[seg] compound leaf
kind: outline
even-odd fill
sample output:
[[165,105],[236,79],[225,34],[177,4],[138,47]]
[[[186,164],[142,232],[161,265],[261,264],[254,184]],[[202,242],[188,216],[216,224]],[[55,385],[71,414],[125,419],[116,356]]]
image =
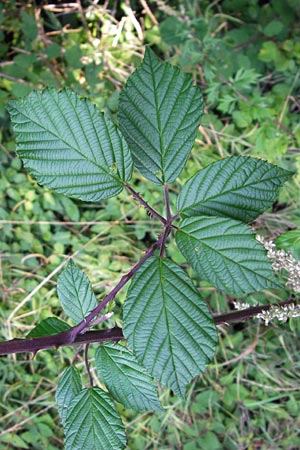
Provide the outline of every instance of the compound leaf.
[[70,260],[66,268],[59,277],[57,283],[57,291],[60,302],[66,314],[76,323],[78,323],[83,320],[90,311],[95,308],[98,304],[90,283],[86,275],[81,270],[77,268],[72,260]]
[[176,242],[181,252],[199,275],[220,289],[234,295],[240,295],[261,290],[267,288],[276,288],[280,287],[274,276],[271,264],[267,257],[265,248],[256,239],[251,229],[243,223],[231,219],[216,217],[202,216],[185,219],[176,233]]
[[250,222],[272,205],[277,198],[279,189],[286,180],[291,177],[293,173],[271,164],[256,158],[239,156],[235,157],[230,157],[214,163],[196,173],[192,178],[185,183],[177,199],[177,207],[181,214],[185,217],[193,216],[202,214],[205,215],[226,217],[246,222]]
[[124,448],[126,444],[126,437],[124,427],[112,401],[108,395],[98,387],[91,388],[82,390],[71,402],[65,424],[65,442],[66,450],[120,450]]
[[33,338],[37,337],[48,336],[53,335],[67,330],[71,327],[67,323],[55,317],[49,317],[43,320],[37,325],[28,333],[27,337]]
[[96,365],[99,375],[113,397],[127,408],[131,408],[137,411],[158,410],[162,410],[157,395],[157,389],[152,378],[139,363],[131,351],[123,346],[116,344],[107,343],[98,347],[95,357]]
[[55,398],[58,405],[58,410],[63,426],[65,425],[66,418],[70,404],[74,397],[80,393],[82,389],[82,385],[80,375],[78,371],[74,366],[69,366],[64,372],[61,378],[60,378],[56,392]]
[[173,182],[183,168],[194,142],[202,113],[202,97],[198,88],[194,86],[191,78],[177,68],[160,61],[150,49],[146,48],[144,59],[141,65],[129,78],[120,95],[119,116],[119,125],[132,151],[135,165],[145,177],[157,184]]
[[216,329],[211,315],[206,304],[202,299],[183,269],[171,261],[163,258],[150,257],[136,273],[130,286],[124,308],[124,326],[123,331],[129,345],[133,350],[139,361],[163,384],[169,387],[177,394],[184,396],[187,384],[194,377],[204,371],[206,366],[213,358],[217,339]]
[[58,91],[51,89],[40,91],[34,91],[24,98],[10,102],[8,108],[16,135],[17,145],[17,153],[23,161],[24,165],[37,180],[41,184],[66,195],[87,201],[97,201],[117,195],[123,188],[124,182],[131,178],[132,168],[131,155],[125,140],[112,122],[96,109],[90,101],[81,98],[69,89]]

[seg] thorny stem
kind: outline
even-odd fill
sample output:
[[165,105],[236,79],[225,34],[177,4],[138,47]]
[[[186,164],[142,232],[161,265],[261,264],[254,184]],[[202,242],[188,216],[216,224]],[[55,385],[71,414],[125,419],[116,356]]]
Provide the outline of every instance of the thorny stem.
[[168,185],[166,184],[164,184],[164,189],[165,201],[167,217],[168,222],[170,222],[171,217],[172,217],[171,213],[169,197]]
[[133,198],[138,200],[141,205],[145,207],[148,211],[151,217],[155,217],[159,220],[165,225],[167,224],[167,220],[151,207],[128,183],[126,183],[125,186],[126,189],[132,194]]
[[114,299],[117,294],[123,287],[133,276],[145,261],[154,254],[154,253],[161,245],[163,241],[163,235],[161,235],[151,248],[148,249],[145,254],[132,268],[127,274],[123,275],[118,284],[112,290],[103,300],[102,302],[98,304],[96,308],[89,313],[82,322],[77,325],[70,330],[66,332],[70,334],[71,339],[75,340],[76,338],[90,323],[110,301]]
[[[54,335],[37,338],[21,339],[15,339],[4,342],[0,342],[0,355],[12,354],[26,352],[31,352],[35,354],[40,350],[51,348],[58,348],[59,346],[68,345],[87,344],[96,342],[101,343],[109,341],[117,342],[125,338],[121,328],[116,327],[108,330],[103,330],[89,331],[82,335],[78,335],[73,342],[69,342],[68,331],[70,330]],[[245,321],[256,316],[263,311],[266,311],[277,305],[281,307],[287,305],[300,302],[300,299],[292,299],[281,302],[267,305],[251,307],[243,310],[230,312],[212,316],[216,325],[227,324],[238,322]]]
[[85,346],[84,354],[85,364],[89,379],[90,387],[93,387],[93,379],[89,364],[88,355],[89,344],[88,342]]
[[[127,184],[125,186],[131,193],[151,214],[159,219],[164,225],[164,232],[153,245],[152,247],[147,250],[145,254],[132,268],[127,274],[123,275],[119,282],[105,298],[86,316],[82,322],[70,329],[55,335],[38,338],[24,339],[15,339],[5,342],[0,342],[0,355],[12,353],[17,353],[27,351],[35,353],[39,350],[53,347],[57,348],[63,345],[71,345],[84,342],[87,343],[93,342],[93,340],[82,340],[82,336],[96,336],[93,332],[86,331],[92,326],[91,322],[98,316],[100,312],[118,293],[123,287],[134,275],[144,262],[154,254],[159,247],[165,248],[165,244],[168,236],[173,228],[178,229],[171,223],[178,217],[178,213],[172,217],[166,193],[166,201],[168,221],[148,205],[142,198],[132,187]],[[116,327],[117,332],[110,335],[108,334],[108,339],[103,336],[104,340],[118,340],[123,338],[122,332]],[[96,341],[103,339],[100,331],[97,338]],[[107,330],[105,336],[111,330]]]
[[[35,338],[21,339],[15,339],[8,341],[0,342],[0,355],[2,355],[25,352],[31,352],[35,355],[40,350],[49,348],[79,344],[86,344],[85,351],[85,360],[91,386],[94,385],[88,364],[88,345],[93,342],[118,341],[124,338],[121,328],[116,327],[108,330],[94,331],[88,331],[95,323],[103,320],[100,318],[93,322],[97,317],[102,309],[113,299],[123,287],[134,275],[146,260],[152,256],[159,247],[161,258],[165,252],[166,240],[173,229],[178,229],[173,223],[179,216],[179,212],[172,216],[169,200],[168,186],[165,183],[164,188],[167,220],[153,209],[142,198],[127,182],[125,186],[130,193],[149,211],[150,215],[159,219],[164,224],[164,232],[159,237],[152,247],[147,250],[145,254],[132,268],[128,273],[122,276],[119,282],[105,298],[79,324],[63,332],[54,335]],[[267,311],[276,305],[275,303],[270,305],[256,306],[241,310],[212,316],[216,325],[227,324],[238,321],[243,321],[256,316],[263,311]],[[277,306],[281,307],[287,305],[298,302],[294,299],[278,303]],[[102,316],[104,321],[109,314]]]

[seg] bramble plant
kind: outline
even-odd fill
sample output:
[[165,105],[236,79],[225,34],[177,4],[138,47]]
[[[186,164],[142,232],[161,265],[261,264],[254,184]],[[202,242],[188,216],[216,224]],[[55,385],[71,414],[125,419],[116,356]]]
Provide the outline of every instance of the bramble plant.
[[[85,360],[90,386],[83,389],[79,372],[74,365],[67,368],[60,379],[56,394],[58,408],[65,434],[65,449],[123,449],[126,444],[125,430],[112,398],[135,411],[161,410],[154,379],[184,398],[187,384],[196,376],[202,373],[213,358],[217,342],[216,324],[249,318],[266,310],[268,306],[258,306],[214,317],[185,270],[168,257],[167,242],[174,235],[179,250],[202,280],[235,297],[266,289],[280,288],[264,245],[258,241],[249,224],[272,205],[282,184],[293,174],[261,159],[240,156],[224,158],[199,171],[184,184],[177,198],[177,210],[172,212],[169,197],[169,185],[175,182],[184,167],[194,142],[202,113],[202,96],[190,77],[174,67],[161,62],[148,47],[142,64],[129,78],[120,95],[118,119],[119,129],[89,101],[66,89],[59,91],[52,89],[31,92],[26,98],[8,103],[8,108],[17,140],[17,152],[26,167],[39,183],[66,195],[85,201],[97,202],[118,195],[124,188],[162,225],[162,233],[145,254],[106,296],[98,303],[87,277],[71,260],[57,282],[57,294],[64,311],[75,325],[71,326],[55,317],[46,318],[32,330],[26,339],[17,339],[0,343],[0,354],[37,351],[42,349],[67,345],[85,344]],[[133,167],[151,182],[161,186],[165,205],[165,217],[151,207],[130,183]],[[123,312],[123,329],[91,330],[112,315],[105,308],[129,281],[129,286]],[[94,385],[88,359],[88,347],[93,342],[99,343],[95,356],[95,365],[101,381],[106,387],[108,392]],[[127,346],[118,343],[125,338]]]

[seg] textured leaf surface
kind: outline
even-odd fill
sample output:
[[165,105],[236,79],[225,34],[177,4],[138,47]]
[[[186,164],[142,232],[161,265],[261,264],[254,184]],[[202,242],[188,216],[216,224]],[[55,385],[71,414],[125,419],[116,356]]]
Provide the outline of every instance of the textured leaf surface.
[[293,173],[259,159],[239,156],[237,157],[230,157],[214,163],[194,175],[183,187],[178,197],[177,207],[183,216],[192,216],[201,214],[215,216],[227,217],[245,222],[250,222],[271,206],[278,196],[279,188]]
[[86,275],[79,269],[75,265],[71,259],[66,268],[59,277],[57,283],[57,293],[62,306],[66,314],[76,323],[78,323],[83,320],[90,311],[95,308],[98,304],[90,283]]
[[10,102],[8,107],[16,136],[17,144],[17,152],[26,167],[39,183],[66,195],[87,201],[96,201],[117,195],[123,189],[123,182],[130,178],[132,170],[132,164],[131,155],[124,139],[111,121],[96,109],[93,104],[86,99],[81,98],[73,92],[67,89],[58,92],[53,89],[47,89],[43,91],[33,91],[26,98]]
[[161,62],[151,50],[147,47],[144,59],[141,65],[129,78],[120,95],[119,116],[119,125],[132,151],[135,165],[145,177],[157,184],[174,181],[183,168],[194,142],[202,113],[202,97],[198,88],[194,86],[190,77],[171,65]]
[[74,366],[69,366],[64,372],[61,378],[60,378],[56,392],[55,398],[58,405],[58,410],[63,426],[65,426],[66,417],[70,406],[71,401],[79,394],[82,389],[82,385],[80,375],[78,371]]
[[177,394],[184,396],[187,384],[191,379],[205,370],[206,365],[210,362],[214,355],[217,338],[216,328],[207,306],[184,271],[170,260],[152,257],[138,270],[130,286],[124,308],[124,324],[123,331],[129,345],[134,351],[140,362],[163,384],[169,387]]
[[65,431],[65,442],[66,450],[120,450],[124,448],[126,444],[126,437],[124,427],[112,401],[106,393],[97,387],[85,389],[72,400],[66,420]]
[[234,220],[225,218],[201,216],[185,219],[176,233],[176,241],[180,250],[187,260],[201,277],[220,289],[234,295],[240,295],[261,290],[267,288],[273,288],[280,287],[273,274],[271,264],[266,255],[266,250],[256,239],[254,234],[249,227],[242,223]]
[[160,405],[155,384],[152,378],[138,362],[135,356],[126,348],[118,344],[112,344],[108,343],[98,347],[95,358],[97,369],[101,379],[104,383],[112,396],[119,402],[123,404],[126,408],[131,408],[137,411],[158,410],[162,409]]
[[32,338],[52,335],[68,330],[70,327],[67,323],[55,317],[48,317],[40,322],[35,328],[33,328],[27,336]]

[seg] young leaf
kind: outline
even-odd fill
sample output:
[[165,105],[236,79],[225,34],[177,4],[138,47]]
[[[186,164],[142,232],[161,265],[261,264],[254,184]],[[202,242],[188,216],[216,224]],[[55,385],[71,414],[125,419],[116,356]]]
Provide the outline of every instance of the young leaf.
[[63,426],[65,426],[65,422],[70,404],[74,397],[78,395],[82,389],[82,385],[80,375],[78,371],[74,366],[69,366],[64,372],[62,376],[59,381],[55,397],[56,401],[58,405],[58,410]]
[[177,68],[160,61],[150,49],[146,48],[144,59],[141,65],[129,78],[120,95],[119,116],[119,125],[132,151],[135,165],[145,177],[157,184],[173,182],[183,168],[194,142],[202,111],[202,97],[198,88],[194,86],[191,78]]
[[267,162],[254,158],[238,156],[236,157],[230,157],[214,163],[196,173],[192,178],[185,183],[177,199],[177,207],[181,214],[185,217],[193,216],[202,214],[205,215],[226,217],[246,222],[250,222],[272,205],[278,195],[279,188],[293,173],[280,168]]
[[71,402],[66,420],[65,429],[65,442],[66,450],[120,450],[124,448],[126,444],[126,437],[124,427],[112,401],[106,393],[97,387],[82,390]]
[[62,306],[66,314],[76,323],[78,323],[83,320],[90,311],[95,308],[98,304],[90,283],[86,275],[81,270],[77,268],[72,260],[70,260],[66,268],[59,277],[57,283],[57,293]]
[[16,135],[17,145],[17,152],[24,164],[39,183],[66,195],[87,201],[97,201],[114,196],[121,192],[124,182],[131,178],[132,168],[132,162],[130,152],[124,139],[113,123],[101,113],[97,111],[93,104],[86,99],[81,98],[70,90],[66,89],[58,92],[53,89],[47,89],[43,91],[33,91],[27,97],[9,103],[8,108]]
[[65,322],[55,317],[49,317],[43,320],[28,333],[27,337],[33,338],[37,337],[48,336],[56,334],[65,331],[71,327]]
[[202,216],[185,219],[176,233],[176,242],[181,252],[199,275],[220,289],[230,294],[237,295],[258,291],[263,289],[280,287],[273,273],[271,264],[266,255],[266,250],[256,239],[254,234],[249,227],[240,222],[225,218]]
[[163,384],[169,387],[178,395],[184,396],[187,384],[194,377],[204,371],[207,364],[212,360],[217,340],[216,328],[207,306],[184,271],[172,261],[156,257],[150,257],[137,272],[130,286],[124,308],[124,326],[123,331],[129,345],[134,351],[139,361]]
[[102,380],[113,397],[127,408],[131,408],[140,412],[151,410],[162,410],[157,395],[157,389],[152,378],[138,362],[133,354],[125,347],[118,344],[107,343],[98,347],[95,357],[96,365],[99,374]]

